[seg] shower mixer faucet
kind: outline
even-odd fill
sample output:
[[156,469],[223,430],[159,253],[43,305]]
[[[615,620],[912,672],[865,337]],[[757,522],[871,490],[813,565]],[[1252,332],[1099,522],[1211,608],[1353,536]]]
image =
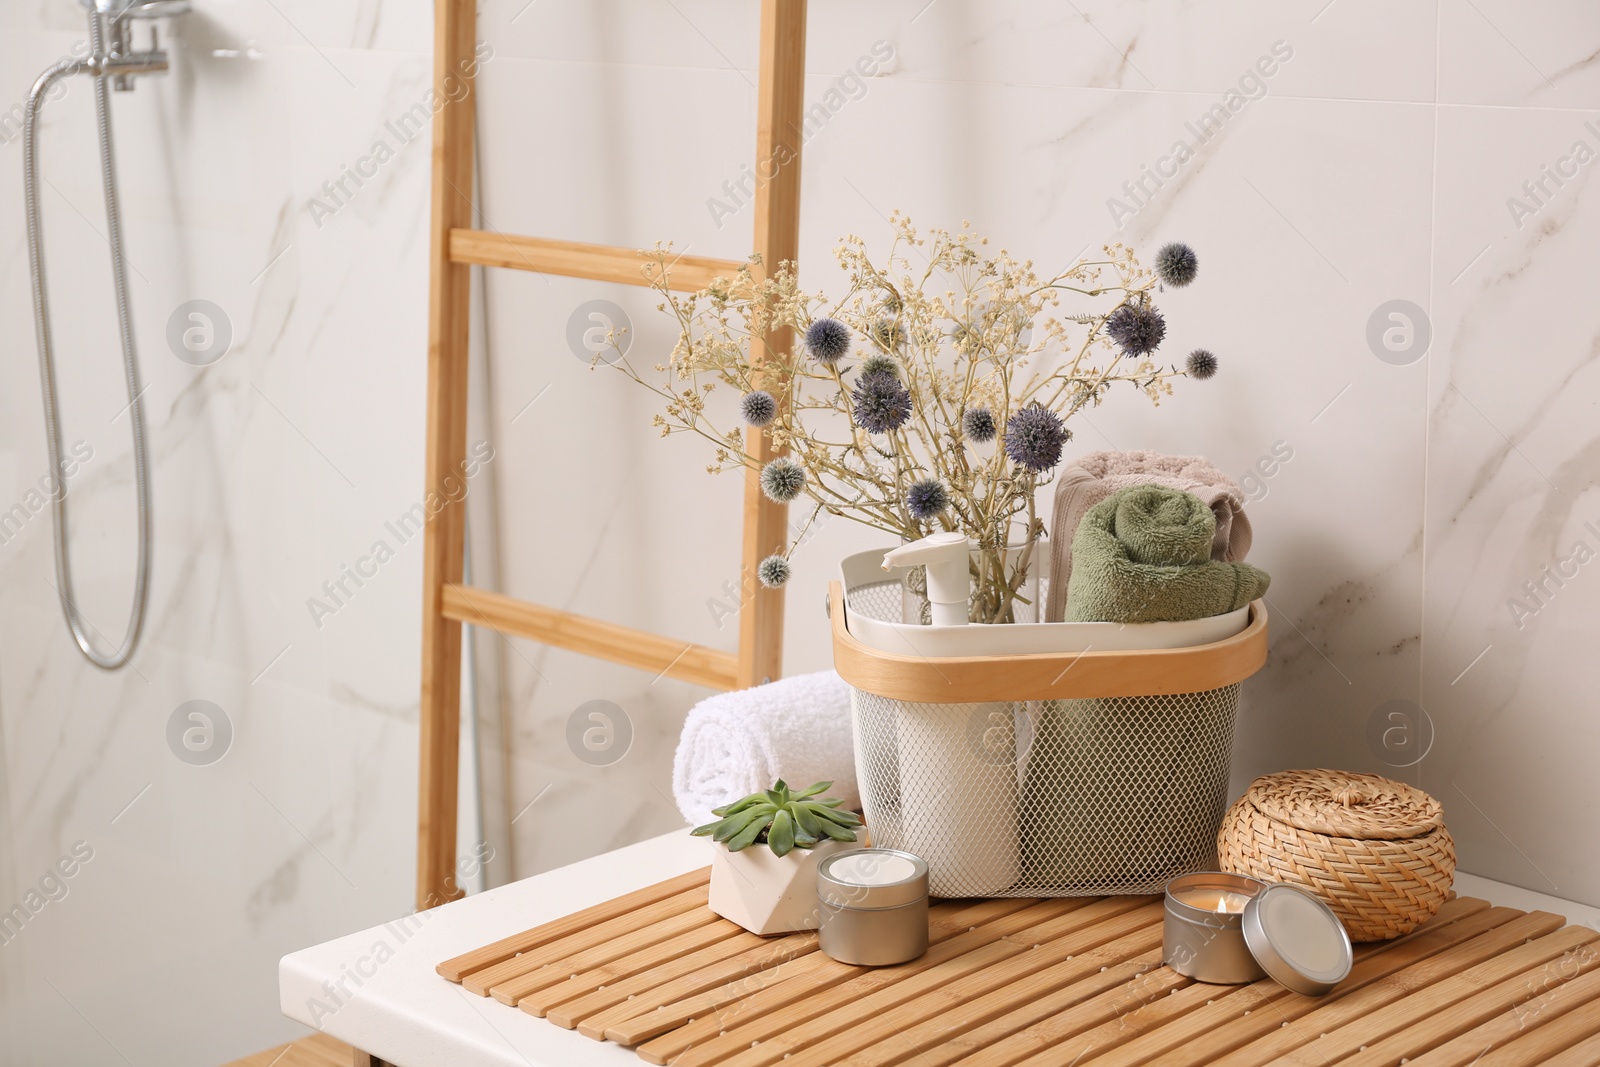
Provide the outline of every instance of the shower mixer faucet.
[[[105,18],[108,40],[103,53],[98,50],[84,61],[84,71],[92,75],[109,77],[115,91],[128,91],[134,88],[134,75],[166,72],[168,68],[167,53],[161,49],[155,20],[187,13],[190,9],[189,0],[102,0],[94,2],[85,1],[84,6],[91,10],[92,17]],[[137,22],[150,22],[147,48],[135,49],[133,26]]]
[[103,57],[91,57],[91,72],[112,76],[112,87],[117,91],[128,91],[134,88],[133,74],[164,72],[168,69],[167,54],[160,49],[156,28],[152,25],[150,31],[150,48],[138,51],[133,50],[128,19],[118,19],[112,22],[108,54]]

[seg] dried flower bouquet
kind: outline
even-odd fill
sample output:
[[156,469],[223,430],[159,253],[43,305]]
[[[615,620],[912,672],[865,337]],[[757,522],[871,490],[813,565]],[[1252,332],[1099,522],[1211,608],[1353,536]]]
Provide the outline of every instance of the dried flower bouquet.
[[[683,297],[656,283],[681,330],[669,360],[655,368],[667,381],[647,380],[617,351],[606,360],[664,398],[664,412],[654,419],[664,435],[689,431],[713,442],[716,460],[708,470],[756,469],[764,493],[779,502],[809,498],[813,508],[794,544],[760,563],[760,581],[778,587],[790,577],[789,556],[820,513],[843,516],[910,541],[940,530],[960,530],[974,543],[972,622],[1012,622],[1045,525],[1035,511],[1036,490],[1052,481],[1077,412],[1099,404],[1114,383],[1127,382],[1158,405],[1174,377],[1210,378],[1217,359],[1203,348],[1190,354],[1181,370],[1152,358],[1166,333],[1166,322],[1151,300],[1159,286],[1187,286],[1196,275],[1197,259],[1188,245],[1167,244],[1147,271],[1121,243],[1047,278],[964,229],[921,234],[897,212],[894,241],[881,265],[870,258],[862,238],[848,235],[835,251],[850,288],[836,303],[801,290],[788,263],[764,279],[747,267],[697,293]],[[802,341],[756,365],[751,358],[751,340],[787,327]],[[746,450],[745,427],[758,427],[783,454],[763,464]],[[737,395],[725,429],[714,422],[708,399],[720,387]],[[665,278],[673,256],[657,248],[654,277]],[[1059,312],[1063,292],[1082,308]]]

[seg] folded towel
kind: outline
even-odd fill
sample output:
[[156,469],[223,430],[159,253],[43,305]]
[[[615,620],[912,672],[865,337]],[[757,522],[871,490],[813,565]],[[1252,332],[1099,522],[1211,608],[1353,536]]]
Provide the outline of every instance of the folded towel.
[[779,778],[800,789],[820,780],[834,782],[827,795],[843,799],[846,806],[859,811],[860,800],[856,776],[849,686],[832,670],[789,678],[741,691],[719,694],[697,703],[686,719],[674,760],[673,789],[679,809],[692,825],[713,821],[712,809],[769,787]]
[[1066,616],[1073,621],[1153,622],[1189,620],[1217,615],[1241,608],[1264,593],[1270,580],[1266,573],[1246,563],[1212,561],[1216,520],[1211,508],[1193,493],[1152,484],[1121,489],[1089,510],[1073,539],[1074,562],[1067,594]]
[[1126,452],[1102,451],[1087,454],[1057,476],[1051,527],[1051,567],[1045,621],[1063,621],[1072,567],[1072,542],[1086,512],[1118,489],[1145,484],[1155,484],[1195,492],[1212,510],[1216,520],[1211,558],[1231,562],[1244,560],[1252,543],[1252,528],[1244,510],[1245,497],[1241,487],[1203,457],[1167,455],[1145,449]]

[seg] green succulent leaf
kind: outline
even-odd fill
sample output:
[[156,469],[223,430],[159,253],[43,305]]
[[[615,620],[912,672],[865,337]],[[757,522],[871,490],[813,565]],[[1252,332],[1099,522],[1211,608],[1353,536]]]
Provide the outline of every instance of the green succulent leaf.
[[857,839],[855,832],[851,829],[829,821],[824,821],[820,824],[824,834],[834,840],[844,842],[853,842]]
[[724,816],[736,814],[749,808],[765,799],[765,794],[757,793],[745,797],[731,804],[713,810],[714,814]]
[[797,824],[802,832],[815,838],[822,833],[821,824],[822,820],[804,804],[794,803],[788,809],[793,815]]
[[770,816],[771,812],[757,808],[724,818],[713,835],[713,840],[720,842],[725,842],[737,835],[753,822],[762,822]]
[[780,778],[771,789],[752,794],[713,810],[719,820],[693,828],[693,836],[708,836],[735,852],[764,841],[779,857],[797,848],[808,849],[826,840],[855,841],[854,827],[862,825],[857,813],[842,808],[840,799],[819,797],[834,784],[828,781],[814,783],[803,790],[794,791]]
[[751,845],[766,827],[765,819],[755,819],[725,843],[730,852],[738,852]]
[[861,822],[860,818],[855,813],[845,810],[840,810],[820,805],[813,801],[804,802],[807,810],[824,821],[848,827],[860,826]]
[[768,844],[774,854],[781,857],[791,851],[795,845],[795,822],[787,809],[778,811],[772,818],[772,822],[768,832]]

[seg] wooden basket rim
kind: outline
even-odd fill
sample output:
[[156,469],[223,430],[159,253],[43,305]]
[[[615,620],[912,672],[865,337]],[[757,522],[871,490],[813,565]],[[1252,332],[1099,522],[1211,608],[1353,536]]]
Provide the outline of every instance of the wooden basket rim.
[[841,581],[829,583],[828,605],[832,628],[835,669],[845,681],[857,689],[886,698],[919,703],[962,703],[1161,695],[1204,692],[1235,684],[1255,673],[1267,661],[1267,611],[1264,600],[1251,602],[1248,626],[1235,636],[1209,644],[1170,649],[927,658],[883,651],[864,644],[849,632],[845,591]]

